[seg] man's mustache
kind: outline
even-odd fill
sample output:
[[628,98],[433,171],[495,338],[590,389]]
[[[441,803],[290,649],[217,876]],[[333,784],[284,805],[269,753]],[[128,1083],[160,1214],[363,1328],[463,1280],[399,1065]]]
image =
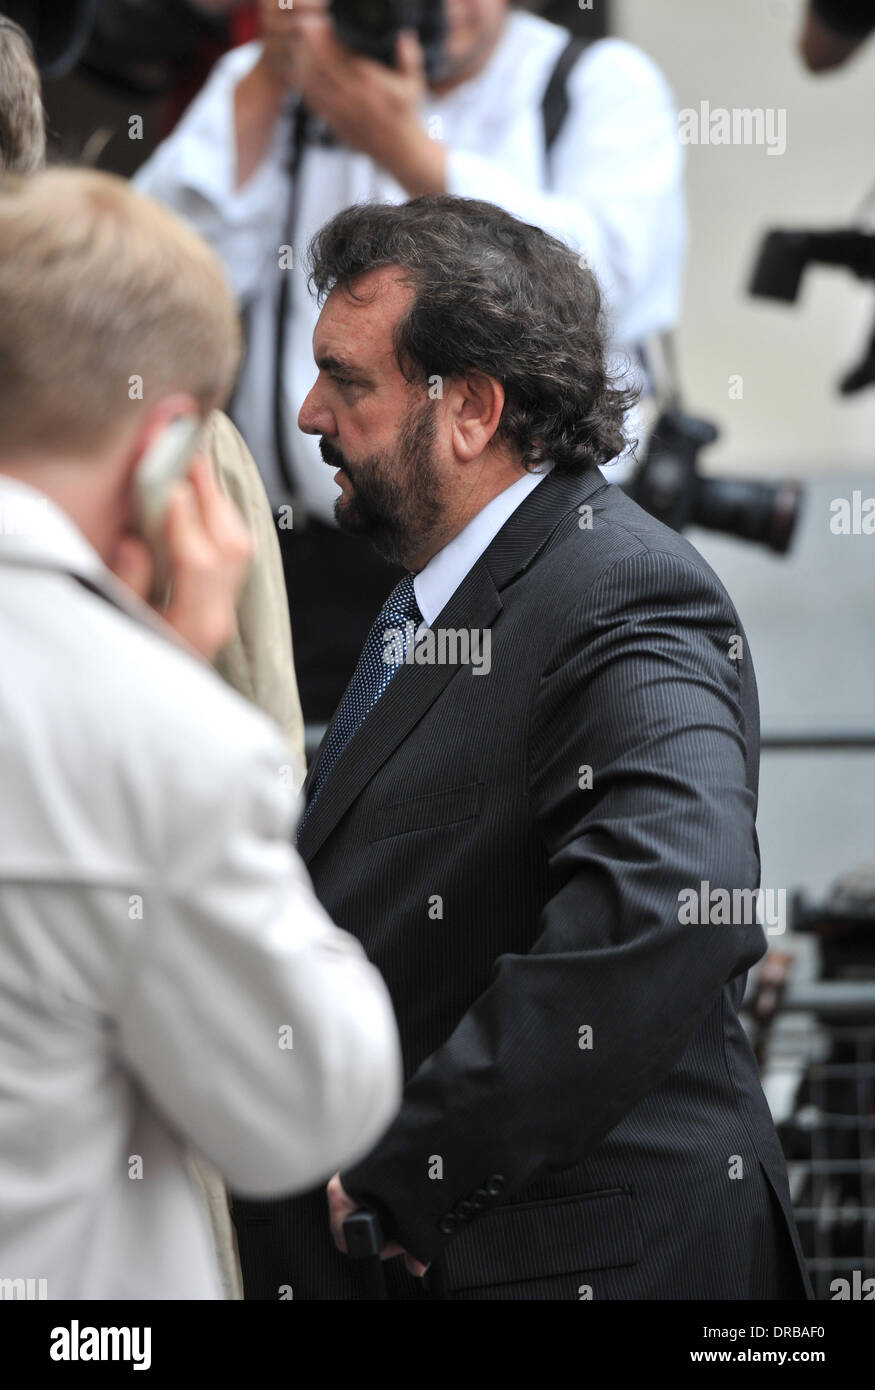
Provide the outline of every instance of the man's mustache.
[[324,462],[336,469],[342,469],[346,470],[346,461],[342,453],[324,439],[320,438],[318,447]]

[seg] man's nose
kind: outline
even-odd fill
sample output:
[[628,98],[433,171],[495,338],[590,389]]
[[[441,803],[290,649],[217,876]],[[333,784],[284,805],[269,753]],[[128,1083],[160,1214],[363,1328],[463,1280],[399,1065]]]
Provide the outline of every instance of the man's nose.
[[316,382],[306,397],[299,411],[298,420],[298,426],[301,431],[308,434],[332,436],[337,433],[336,421],[332,412],[320,399],[318,386]]

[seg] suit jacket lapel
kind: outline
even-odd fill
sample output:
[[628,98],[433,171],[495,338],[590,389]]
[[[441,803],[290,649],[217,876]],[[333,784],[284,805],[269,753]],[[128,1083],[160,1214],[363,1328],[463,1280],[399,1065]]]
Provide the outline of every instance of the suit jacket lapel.
[[[367,783],[428,710],[458,670],[458,665],[402,665],[382,695],[349,741],[321,789],[301,833],[298,849],[306,863],[311,860]],[[554,471],[521,503],[465,578],[433,625],[435,629],[482,629],[490,626],[502,610],[500,590],[535,559],[564,515],[607,485],[599,470],[591,467],[582,474],[571,475]],[[318,754],[304,787],[307,794],[318,759]]]

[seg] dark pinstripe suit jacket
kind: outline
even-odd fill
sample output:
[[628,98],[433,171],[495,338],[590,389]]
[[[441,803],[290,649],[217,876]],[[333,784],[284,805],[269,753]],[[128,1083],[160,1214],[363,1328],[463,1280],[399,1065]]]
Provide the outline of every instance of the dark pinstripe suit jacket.
[[[387,980],[397,1012],[408,1078],[401,1113],[376,1148],[341,1175],[348,1192],[381,1213],[386,1233],[434,1268],[450,1298],[798,1298],[805,1287],[783,1160],[738,1011],[746,972],[766,948],[760,926],[678,922],[681,890],[754,889],[760,881],[757,837],[758,707],[753,669],[739,618],[718,579],[696,551],[591,469],[575,476],[554,472],[523,501],[450,600],[434,629],[491,629],[491,672],[483,675],[464,665],[404,665],[348,745],[314,805],[299,845],[319,895],[335,922],[359,938]],[[358,1298],[351,1265],[330,1244],[324,1189],[288,1201],[233,1203],[247,1297],[276,1298],[284,1285],[298,1298]],[[428,1288],[392,1261],[389,1281],[395,1297],[424,1297]]]

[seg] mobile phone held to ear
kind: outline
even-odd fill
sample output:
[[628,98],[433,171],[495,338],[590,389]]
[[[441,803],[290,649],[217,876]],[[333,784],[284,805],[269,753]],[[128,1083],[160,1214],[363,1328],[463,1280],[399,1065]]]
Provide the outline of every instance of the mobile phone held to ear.
[[172,488],[187,472],[201,429],[201,420],[191,413],[177,417],[165,426],[143,455],[137,466],[134,481],[137,529],[151,551],[155,565],[151,601],[158,601],[165,596],[169,582],[163,533],[164,520]]

